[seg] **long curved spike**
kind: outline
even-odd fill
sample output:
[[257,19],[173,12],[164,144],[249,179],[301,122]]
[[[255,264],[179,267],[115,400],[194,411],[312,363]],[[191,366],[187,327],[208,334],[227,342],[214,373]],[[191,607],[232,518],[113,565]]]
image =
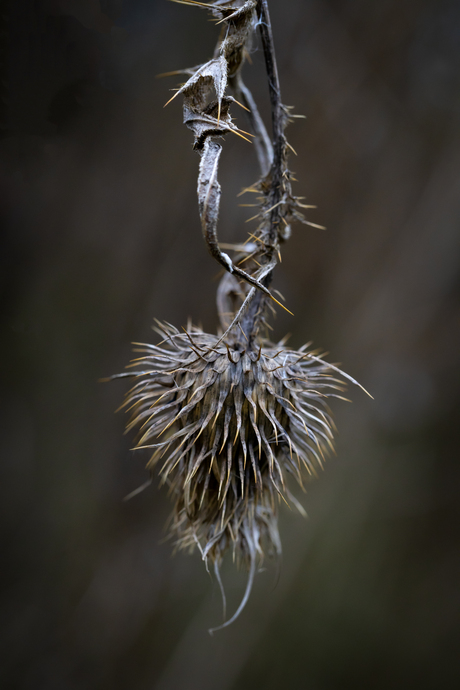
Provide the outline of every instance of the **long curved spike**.
[[208,631],[211,636],[217,631],[225,628],[232,624],[239,617],[246,605],[253,587],[256,569],[256,562],[257,556],[253,544],[251,544],[250,557],[250,567],[247,584],[243,598],[237,610],[232,617],[221,625],[210,629]]
[[218,561],[214,561],[214,571],[216,578],[220,591],[222,599],[223,613],[223,619],[225,622],[226,614],[226,597],[224,588],[220,573],[220,567]]

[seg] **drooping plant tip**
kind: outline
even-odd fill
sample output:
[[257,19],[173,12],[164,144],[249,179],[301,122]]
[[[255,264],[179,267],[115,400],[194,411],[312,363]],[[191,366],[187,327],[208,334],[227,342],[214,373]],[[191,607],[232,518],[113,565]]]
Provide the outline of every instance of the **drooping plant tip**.
[[[266,556],[277,558],[281,553],[278,519],[279,504],[284,502],[305,511],[290,489],[293,481],[303,488],[305,477],[316,473],[333,447],[334,426],[327,401],[342,397],[347,381],[357,382],[307,346],[289,350],[284,341],[274,344],[268,334],[268,319],[276,304],[291,313],[274,295],[273,272],[295,220],[319,229],[324,227],[306,220],[302,211],[316,208],[293,194],[287,152],[295,153],[284,132],[292,117],[291,108],[282,104],[267,0],[217,0],[213,3],[173,0],[209,11],[222,31],[212,59],[196,67],[168,73],[189,77],[168,102],[183,97],[183,119],[194,135],[194,148],[200,157],[198,177],[198,206],[203,238],[211,257],[225,270],[216,293],[220,330],[215,336],[191,325],[182,331],[169,324],[156,322],[160,344],[136,344],[140,354],[122,375],[135,379],[123,406],[131,416],[126,430],[137,430],[136,449],[150,449],[149,469],[167,486],[174,506],[169,530],[177,549],[199,550],[204,561],[212,563],[217,581],[223,593],[220,569],[228,549],[248,571],[247,588],[237,612],[219,628],[232,624],[247,603],[258,566]],[[247,220],[258,224],[239,245],[220,244],[217,231],[221,196],[218,172],[225,137],[231,133],[253,144],[260,168],[260,180],[240,192],[254,194],[257,213]],[[242,76],[242,67],[258,32],[264,54],[271,108],[272,137],[268,134],[256,103]],[[243,108],[249,132],[235,125],[230,111],[236,106]]]

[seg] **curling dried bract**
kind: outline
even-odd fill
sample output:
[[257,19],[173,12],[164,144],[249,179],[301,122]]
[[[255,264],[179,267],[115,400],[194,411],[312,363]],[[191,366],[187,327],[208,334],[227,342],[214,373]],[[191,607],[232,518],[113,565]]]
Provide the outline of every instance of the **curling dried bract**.
[[304,473],[313,473],[324,457],[324,451],[332,447],[332,422],[326,403],[327,397],[339,395],[345,386],[330,365],[303,349],[296,351],[266,343],[247,350],[237,345],[231,348],[196,327],[182,333],[167,324],[156,329],[164,340],[158,345],[141,345],[142,358],[135,361],[132,375],[138,379],[124,403],[132,415],[128,428],[139,428],[137,447],[154,449],[148,467],[158,469],[162,481],[168,485],[175,501],[171,532],[180,548],[200,548],[203,556],[219,564],[226,550],[232,546],[240,560],[252,562],[257,551],[260,557],[281,553],[277,525],[277,511],[280,498],[295,501],[288,490],[288,477],[293,476],[301,484]]

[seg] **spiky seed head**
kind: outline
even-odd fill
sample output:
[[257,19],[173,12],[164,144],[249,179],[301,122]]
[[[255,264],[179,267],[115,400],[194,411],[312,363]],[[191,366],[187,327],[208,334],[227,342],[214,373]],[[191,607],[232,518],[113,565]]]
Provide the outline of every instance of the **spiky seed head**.
[[280,554],[281,549],[277,523],[279,499],[299,505],[288,489],[288,477],[292,475],[302,486],[302,476],[321,466],[325,451],[332,448],[332,422],[326,402],[329,396],[339,397],[345,383],[336,375],[338,370],[304,347],[297,351],[267,343],[250,350],[237,345],[230,348],[214,336],[192,326],[187,332],[180,332],[168,323],[155,328],[164,340],[158,345],[138,344],[142,356],[132,364],[132,376],[138,380],[128,394],[125,405],[132,415],[127,429],[137,428],[139,432],[136,448],[154,449],[148,467],[158,467],[162,482],[168,485],[175,504],[170,530],[179,548],[193,549],[198,546],[204,558],[219,565],[226,550],[232,546],[238,559],[252,565],[257,557]]

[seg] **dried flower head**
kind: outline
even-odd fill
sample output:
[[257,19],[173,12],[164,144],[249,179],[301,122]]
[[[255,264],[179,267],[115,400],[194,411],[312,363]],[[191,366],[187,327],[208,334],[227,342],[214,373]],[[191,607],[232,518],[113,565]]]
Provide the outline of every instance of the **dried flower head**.
[[158,345],[137,343],[137,350],[144,355],[133,362],[130,374],[138,380],[128,394],[124,405],[132,416],[127,428],[139,430],[136,449],[146,448],[154,450],[147,467],[158,468],[162,482],[168,485],[175,504],[170,530],[179,548],[193,550],[198,547],[204,559],[211,561],[218,569],[227,550],[232,548],[238,560],[247,564],[252,572],[265,555],[280,555],[281,547],[277,524],[278,506],[281,499],[303,510],[288,488],[290,476],[302,486],[302,475],[314,473],[332,446],[332,422],[327,403],[329,397],[341,397],[345,382],[339,371],[305,346],[296,352],[281,344],[264,343],[257,348],[230,347],[217,338],[192,327],[182,333],[169,324],[158,324],[156,330],[164,340]]

